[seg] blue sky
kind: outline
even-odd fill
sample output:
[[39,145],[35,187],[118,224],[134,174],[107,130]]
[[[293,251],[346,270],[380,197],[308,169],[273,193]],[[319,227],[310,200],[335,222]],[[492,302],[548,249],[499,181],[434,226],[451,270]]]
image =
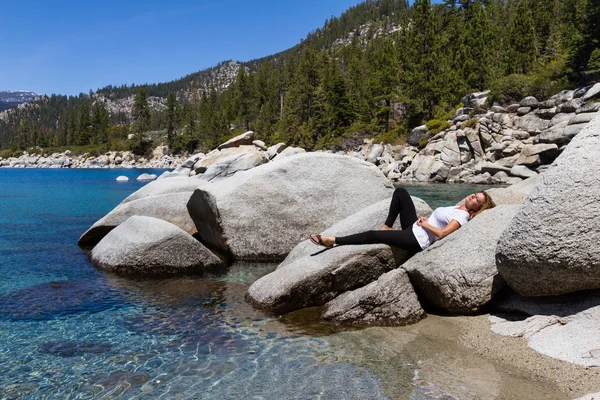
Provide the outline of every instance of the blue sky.
[[3,40],[0,49],[0,90],[20,89],[43,93],[76,94],[108,85],[169,81],[229,59],[245,61],[278,52],[297,44],[309,31],[322,26],[326,18],[338,15],[361,0],[174,0],[170,1],[142,0],[15,1],[3,0],[0,4],[2,11]]

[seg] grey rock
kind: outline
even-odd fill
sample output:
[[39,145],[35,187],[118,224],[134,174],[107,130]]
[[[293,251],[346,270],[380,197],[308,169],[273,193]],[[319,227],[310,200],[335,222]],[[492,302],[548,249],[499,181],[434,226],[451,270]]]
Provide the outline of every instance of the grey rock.
[[583,113],[590,113],[600,111],[600,102],[595,102],[593,103],[589,103],[584,105],[576,110],[576,114]]
[[260,149],[264,151],[267,151],[267,148],[264,142],[260,140],[255,140],[251,142],[253,143],[252,144]]
[[494,179],[501,183],[505,183],[509,178],[509,176],[506,172],[502,171],[500,171],[493,175],[493,177]]
[[568,101],[573,99],[574,94],[574,90],[563,90],[550,98],[556,100],[557,104],[560,104]]
[[302,148],[291,147],[287,147],[283,150],[273,158],[273,161],[277,161],[293,156],[298,155],[296,154],[306,153],[306,150]]
[[496,257],[499,271],[513,289],[526,296],[556,295],[580,290],[600,288],[600,271],[596,266],[600,264],[600,228],[600,206],[597,201],[600,176],[589,171],[600,171],[600,118],[596,118],[580,132],[546,172],[541,176],[540,181],[529,196],[522,209],[502,236],[498,244]]
[[174,178],[158,180],[149,183],[127,197],[121,204],[142,198],[185,192],[189,193],[189,197],[195,189],[207,183],[201,181],[196,177],[172,177]]
[[533,109],[538,107],[539,102],[538,101],[535,97],[531,96],[528,96],[521,100],[519,104],[520,104],[521,107],[528,107]]
[[251,145],[254,139],[254,131],[248,131],[235,137],[230,139],[224,143],[220,144],[216,149],[221,150],[227,148],[238,147],[242,145]]
[[575,116],[575,114],[573,113],[561,113],[556,115],[551,119],[549,127],[552,127],[560,124],[564,122],[568,122],[569,120]]
[[181,168],[185,168],[192,169],[198,160],[199,160],[205,157],[206,156],[202,153],[198,153],[191,156],[182,163]]
[[507,112],[512,113],[516,113],[520,107],[521,106],[517,103],[509,105],[506,108]]
[[337,324],[384,325],[405,325],[417,322],[426,316],[419,302],[418,298],[404,269],[398,268],[382,275],[379,279],[361,288],[344,293],[326,304],[320,318],[332,323]]
[[583,100],[581,99],[572,99],[558,106],[558,111],[561,113],[572,113],[576,111],[577,109],[583,105]]
[[105,236],[94,248],[91,253],[91,261],[98,268],[106,271],[130,275],[169,275],[187,273],[198,273],[221,266],[222,262],[199,242],[183,230],[174,225],[160,219],[142,216],[132,216]]
[[377,160],[377,158],[381,156],[383,153],[384,149],[383,145],[379,144],[375,144],[371,149],[368,156],[367,155],[366,161],[375,164]]
[[129,178],[126,176],[120,176],[116,178],[116,181],[121,182],[125,182],[129,181]]
[[121,203],[105,216],[92,225],[80,238],[78,244],[82,247],[87,248],[95,246],[106,234],[132,216],[147,216],[165,220],[177,226],[190,234],[194,234],[196,229],[192,220],[187,211],[186,205],[191,196],[192,192],[181,192],[154,196],[144,197],[134,200]]
[[415,288],[433,304],[451,313],[472,313],[477,311],[491,299],[505,284],[497,272],[495,258],[495,246],[504,229],[509,225],[512,219],[518,212],[520,205],[504,205],[487,210],[450,235],[438,241],[403,264],[402,268],[407,271]]
[[528,145],[524,146],[518,159],[516,163],[517,165],[536,166],[542,164],[547,164],[553,161],[558,155],[558,146],[555,144],[550,143],[546,144],[542,144]]
[[515,165],[509,171],[511,175],[525,179],[537,176],[539,174],[523,165]]
[[407,141],[408,144],[412,146],[419,146],[420,144],[421,137],[426,137],[428,132],[426,127],[424,124],[413,129],[408,136]]
[[499,106],[495,105],[496,106],[492,106],[491,111],[493,111],[495,113],[505,113],[508,111],[503,107]]
[[598,96],[600,93],[600,83],[596,83],[595,85],[591,87],[588,91],[587,90],[584,96],[582,97],[584,101],[587,101],[589,99],[591,99]]
[[495,163],[485,162],[481,165],[481,171],[484,172],[488,172],[493,175],[494,174],[501,171],[506,173],[510,173],[511,169]]
[[557,105],[557,101],[554,99],[550,99],[539,103],[538,106],[541,109],[549,109],[553,108]]
[[[323,305],[340,294],[363,286],[377,279],[380,275],[397,267],[409,257],[410,253],[384,245],[339,246],[326,250],[313,244],[310,240],[304,240],[295,247],[275,271],[261,278],[252,284],[246,297],[249,302],[259,308],[266,309],[279,313],[284,313],[306,307]],[[389,209],[390,197],[363,209],[323,231],[322,235],[343,236],[380,228],[385,221]],[[413,197],[418,216],[425,216],[431,214],[431,208],[422,200]],[[398,221],[394,227],[398,228]]]
[[523,182],[523,179],[518,177],[510,177],[505,183],[505,184],[510,185],[519,184],[517,183]]
[[468,107],[475,108],[481,107],[485,102],[490,93],[489,89],[488,91],[478,92],[472,93],[464,96],[461,100],[464,105]]
[[279,143],[272,146],[268,147],[267,152],[268,158],[271,159],[281,152],[286,148],[286,144],[284,143]]
[[469,115],[465,114],[460,115],[456,116],[453,120],[454,123],[462,122],[466,121],[470,119]]
[[597,349],[600,341],[600,332],[597,328],[600,323],[600,291],[588,291],[575,294],[559,296],[527,298],[513,293],[496,304],[496,308],[508,312],[516,312],[531,316],[527,319],[514,321],[507,320],[502,313],[490,318],[493,323],[491,327],[492,331],[505,336],[524,337],[528,340],[528,345],[539,353],[568,362],[589,367],[600,367],[600,354]]
[[493,182],[492,175],[488,172],[486,172],[481,174],[477,175],[470,179],[469,183],[474,184],[489,184]]
[[554,108],[538,109],[533,113],[539,117],[543,119],[547,119],[550,120],[555,116],[557,112],[557,107],[552,107]]
[[590,122],[597,114],[596,112],[593,112],[589,113],[581,113],[576,115],[576,116],[569,120],[568,125],[584,124]]
[[192,166],[197,174],[205,173],[210,166],[218,162],[223,159],[236,155],[248,153],[256,153],[257,151],[255,145],[241,145],[236,147],[225,148],[222,150],[215,150],[211,152],[205,157],[197,160],[198,161]]
[[529,114],[522,117],[517,117],[514,119],[514,123],[518,129],[524,130],[532,134],[538,134],[547,129],[550,123],[548,120],[544,120],[540,118],[533,114]]
[[208,185],[196,190],[188,204],[188,209],[196,224],[202,242],[230,254],[239,259],[254,260],[281,260],[299,242],[312,233],[318,232],[365,207],[391,195],[392,189],[391,183],[376,166],[351,157],[322,153],[306,153],[263,165],[234,175],[225,180]]
[[260,151],[250,151],[252,152],[241,153],[222,158],[210,165],[200,179],[205,181],[214,182],[230,177],[236,173],[254,168],[264,163],[265,161]]
[[486,191],[492,198],[496,205],[523,204],[526,198],[538,182],[539,180],[539,176],[535,176],[525,180],[521,180],[514,184],[506,188],[494,188]]
[[154,174],[151,174],[143,173],[136,178],[136,180],[141,181],[150,181],[158,179],[156,178],[158,177]]

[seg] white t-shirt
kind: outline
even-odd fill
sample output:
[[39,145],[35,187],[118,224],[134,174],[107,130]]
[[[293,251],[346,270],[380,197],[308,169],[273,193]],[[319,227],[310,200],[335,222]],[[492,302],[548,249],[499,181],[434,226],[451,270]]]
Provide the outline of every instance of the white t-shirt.
[[[447,207],[437,207],[428,219],[429,224],[438,228],[442,229],[448,225],[452,220],[456,220],[461,226],[468,222],[470,215],[467,211],[458,209],[458,206],[451,206]],[[421,248],[424,249],[440,238],[422,227],[415,222],[412,227],[412,230]]]

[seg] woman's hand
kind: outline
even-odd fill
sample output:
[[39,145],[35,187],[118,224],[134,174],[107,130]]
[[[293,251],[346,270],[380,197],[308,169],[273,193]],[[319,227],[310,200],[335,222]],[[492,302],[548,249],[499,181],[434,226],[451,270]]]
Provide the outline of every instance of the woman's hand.
[[423,226],[423,225],[428,223],[428,218],[426,217],[419,217],[416,223],[417,223],[418,226]]

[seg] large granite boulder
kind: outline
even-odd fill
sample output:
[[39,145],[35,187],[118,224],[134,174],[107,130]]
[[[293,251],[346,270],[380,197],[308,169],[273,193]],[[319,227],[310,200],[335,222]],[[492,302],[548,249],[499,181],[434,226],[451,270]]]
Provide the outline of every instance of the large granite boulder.
[[199,242],[183,230],[174,225],[160,219],[142,216],[132,216],[104,237],[94,248],[91,253],[91,261],[98,268],[106,271],[129,275],[169,275],[187,273],[198,273],[221,266],[223,262]]
[[208,183],[204,181],[201,181],[198,177],[194,176],[195,177],[174,177],[167,179],[157,180],[149,183],[127,197],[121,204],[144,198],[156,196],[186,192],[192,193],[197,188]]
[[493,297],[505,284],[498,274],[495,261],[495,249],[498,239],[519,209],[520,205],[504,205],[485,211],[455,232],[414,256],[402,266],[408,273],[413,284],[426,299],[439,308],[452,313],[472,313],[477,311]]
[[260,151],[248,151],[250,152],[236,154],[226,157],[221,158],[214,163],[210,165],[202,175],[200,179],[205,181],[216,182],[231,176],[238,172],[251,169],[264,163],[266,159]]
[[335,324],[386,325],[405,325],[417,322],[426,316],[421,306],[407,274],[403,269],[398,268],[384,274],[377,280],[361,288],[344,293],[326,304],[320,318]]
[[257,152],[257,148],[253,145],[239,145],[241,146],[225,148],[222,150],[215,150],[210,153],[205,157],[197,161],[193,166],[194,171],[198,174],[201,174],[206,172],[209,166],[214,164],[223,159],[236,155]]
[[[575,293],[561,296],[543,297],[523,297],[513,293],[498,301],[495,308],[501,311],[511,313],[516,311],[517,315],[509,314],[498,314],[490,317],[492,331],[503,336],[527,338],[529,347],[542,354],[568,362],[590,367],[600,367],[600,352],[599,348],[600,338],[600,291],[596,290]],[[523,314],[529,317],[523,319]]]
[[167,221],[182,229],[189,234],[194,234],[196,230],[194,223],[189,214],[186,205],[191,196],[192,192],[179,192],[177,193],[160,195],[140,198],[120,204],[105,216],[92,225],[80,238],[78,243],[80,247],[89,248],[95,246],[106,234],[132,216],[145,216],[157,218]]
[[538,182],[540,176],[536,176],[529,178],[505,188],[493,188],[486,191],[492,198],[496,205],[519,204],[523,204],[525,199]]
[[[412,254],[383,244],[366,245],[339,246],[329,249],[315,246],[310,240],[305,240],[297,245],[275,271],[257,280],[248,290],[247,300],[257,307],[283,313],[306,307],[322,305],[344,292],[361,287],[375,280],[382,274],[401,264]],[[323,231],[322,235],[343,236],[380,228],[384,223],[388,213],[390,199],[385,199],[364,209]],[[431,209],[424,201],[413,197],[418,216],[423,216],[431,214]],[[395,228],[399,227],[397,222]]]
[[254,131],[248,131],[235,137],[230,139],[224,143],[220,144],[216,149],[221,150],[227,148],[238,147],[244,145],[251,145],[254,139]]
[[351,157],[322,153],[308,153],[297,155],[238,173],[228,179],[208,185],[195,191],[188,203],[188,210],[195,223],[202,242],[242,260],[282,260],[297,243],[305,239],[312,233],[319,232],[365,207],[390,196],[393,191],[392,184],[377,167]]
[[600,222],[600,204],[597,200],[600,195],[600,176],[595,172],[600,170],[600,117],[597,117],[580,132],[541,177],[539,182],[531,192],[521,210],[502,236],[498,244],[496,257],[498,270],[509,285],[520,294],[527,296],[555,295],[588,289],[600,288]]

